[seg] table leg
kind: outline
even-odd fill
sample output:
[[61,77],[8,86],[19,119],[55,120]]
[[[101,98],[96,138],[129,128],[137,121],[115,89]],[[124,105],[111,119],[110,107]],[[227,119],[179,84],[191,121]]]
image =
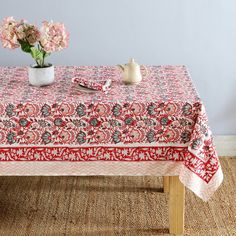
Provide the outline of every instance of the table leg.
[[163,185],[164,193],[169,193],[169,176],[163,176]]
[[170,176],[169,179],[169,228],[169,232],[172,234],[178,235],[183,234],[184,230],[184,217],[185,197],[185,189],[184,185],[180,182],[179,177],[180,176]]

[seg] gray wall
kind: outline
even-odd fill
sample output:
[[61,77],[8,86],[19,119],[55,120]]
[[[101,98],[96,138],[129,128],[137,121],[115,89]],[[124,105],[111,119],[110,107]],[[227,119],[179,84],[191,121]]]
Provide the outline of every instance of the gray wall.
[[[236,134],[236,56],[236,4],[235,0],[115,0],[42,0],[38,1],[26,0],[17,1],[13,0],[0,0],[0,18],[7,16],[13,16],[17,18],[24,18],[31,22],[40,24],[44,19],[64,22],[69,30],[71,36],[70,45],[68,49],[53,55],[49,60],[55,64],[68,65],[87,65],[114,64],[126,62],[128,58],[133,57],[137,59],[139,63],[148,64],[186,64],[191,72],[195,84],[206,106],[212,130],[216,134]],[[31,63],[30,57],[19,50],[13,51],[0,48],[0,65],[27,65]]]

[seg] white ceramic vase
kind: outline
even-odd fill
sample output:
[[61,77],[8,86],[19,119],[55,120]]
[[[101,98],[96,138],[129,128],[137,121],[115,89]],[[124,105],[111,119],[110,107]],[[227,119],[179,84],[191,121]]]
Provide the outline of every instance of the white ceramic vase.
[[54,66],[51,64],[50,63],[47,67],[41,68],[40,68],[35,65],[29,66],[28,69],[29,82],[31,85],[39,87],[49,85],[53,83],[54,81]]

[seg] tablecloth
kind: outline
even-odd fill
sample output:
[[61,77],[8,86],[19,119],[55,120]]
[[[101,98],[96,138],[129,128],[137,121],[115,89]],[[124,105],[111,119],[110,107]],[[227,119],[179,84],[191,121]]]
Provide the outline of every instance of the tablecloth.
[[[55,70],[55,83],[49,86],[39,88],[28,85],[27,67],[0,67],[0,175],[157,175],[179,175],[180,181],[204,200],[208,200],[219,186],[223,179],[222,171],[214,145],[213,140],[204,106],[193,84],[186,66],[147,66],[148,74],[139,85],[126,85],[122,83],[122,71],[116,66],[57,66]],[[112,86],[107,94],[100,91],[93,93],[85,93],[80,90],[77,84],[72,83],[70,79],[76,76],[85,77],[96,80],[97,82],[112,79]]]

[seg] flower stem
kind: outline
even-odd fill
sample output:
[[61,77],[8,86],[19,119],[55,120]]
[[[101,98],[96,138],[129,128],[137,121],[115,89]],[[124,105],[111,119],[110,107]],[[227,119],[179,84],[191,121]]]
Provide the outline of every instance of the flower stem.
[[44,67],[45,59],[45,52],[43,50],[43,58],[42,63]]
[[37,60],[35,60],[37,64],[38,67],[40,67],[40,65]]
[[38,47],[40,51],[41,51],[43,56],[41,64],[41,67],[44,67],[45,65],[45,61],[46,53],[43,49],[43,47],[40,41],[39,42]]

